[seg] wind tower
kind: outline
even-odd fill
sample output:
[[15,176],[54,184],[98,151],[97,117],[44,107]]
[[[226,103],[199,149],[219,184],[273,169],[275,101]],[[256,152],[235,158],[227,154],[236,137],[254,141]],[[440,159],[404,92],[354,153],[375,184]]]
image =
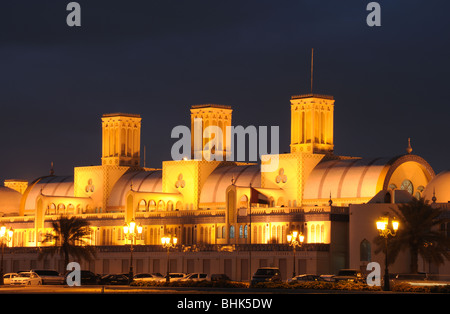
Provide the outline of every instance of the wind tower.
[[290,146],[291,152],[323,153],[326,154],[333,153],[334,149],[333,128],[334,104],[334,100],[333,96],[323,95],[313,93],[313,54],[314,50],[312,48],[311,61],[311,89],[309,94],[291,96],[291,141]]

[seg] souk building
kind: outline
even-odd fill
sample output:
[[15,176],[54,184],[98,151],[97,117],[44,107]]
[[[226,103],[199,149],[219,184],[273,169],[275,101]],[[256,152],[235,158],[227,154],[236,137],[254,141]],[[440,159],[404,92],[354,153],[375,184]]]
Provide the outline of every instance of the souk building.
[[[60,176],[52,172],[33,181],[6,180],[0,190],[0,224],[15,230],[12,239],[6,243],[4,272],[40,268],[64,270],[60,257],[38,261],[37,252],[41,246],[50,245],[42,242],[45,234],[51,231],[51,222],[58,219],[61,214],[79,217],[88,220],[91,226],[90,245],[97,246],[97,260],[89,262],[81,262],[82,268],[98,273],[127,273],[130,265],[130,241],[124,236],[123,225],[133,219],[143,227],[143,233],[137,237],[133,252],[134,272],[166,272],[167,255],[160,242],[163,235],[177,235],[179,246],[171,251],[169,258],[170,272],[187,272],[224,273],[234,280],[248,280],[250,273],[263,266],[278,266],[285,279],[291,276],[295,261],[296,273],[335,274],[341,268],[362,267],[366,261],[361,261],[359,249],[365,235],[352,238],[352,218],[349,211],[350,204],[397,203],[401,198],[418,197],[427,194],[427,187],[435,176],[433,169],[424,159],[408,150],[405,154],[384,158],[365,158],[334,155],[334,100],[332,96],[309,94],[291,96],[291,134],[290,153],[278,154],[278,167],[269,172],[261,172],[261,163],[252,163],[198,159],[192,159],[198,148],[193,146],[189,159],[163,161],[161,168],[149,168],[141,166],[141,115],[119,113],[105,114],[101,117],[102,133],[102,153],[100,165],[75,167],[72,175]],[[224,105],[205,104],[192,106],[190,110],[192,125],[195,118],[202,118],[202,131],[209,126],[223,127],[232,125],[232,108]],[[297,249],[294,262],[292,248],[287,242],[287,236],[294,229],[306,236],[302,247]],[[268,204],[250,203],[251,190],[267,197]],[[219,152],[226,156],[230,145],[220,138]],[[203,137],[203,143],[209,139],[192,132],[192,143],[195,135]],[[382,195],[381,202],[373,201]],[[354,226],[364,226],[358,221]]]

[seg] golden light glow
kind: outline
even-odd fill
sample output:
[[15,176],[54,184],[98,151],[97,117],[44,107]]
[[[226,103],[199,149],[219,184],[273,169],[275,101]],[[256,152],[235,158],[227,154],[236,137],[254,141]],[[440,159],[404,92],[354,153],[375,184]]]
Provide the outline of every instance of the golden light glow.
[[399,227],[399,223],[398,221],[394,219],[392,222],[393,230],[396,231],[397,231]]
[[129,233],[135,233],[135,228],[136,224],[134,220],[131,220],[129,224]]
[[0,237],[3,237],[5,235],[6,231],[6,227],[5,226],[1,226],[0,229]]
[[380,217],[378,221],[376,223],[377,229],[380,230],[385,230],[388,224],[388,217]]
[[299,239],[299,240],[302,244],[304,241],[304,235],[302,234],[300,234]]
[[383,221],[377,221],[376,224],[378,230],[385,230],[386,228],[386,223]]

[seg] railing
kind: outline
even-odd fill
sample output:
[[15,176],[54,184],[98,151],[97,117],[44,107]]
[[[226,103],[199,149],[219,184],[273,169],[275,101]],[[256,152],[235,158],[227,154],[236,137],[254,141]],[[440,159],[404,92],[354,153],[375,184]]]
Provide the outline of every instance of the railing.
[[[192,245],[180,245],[172,251],[179,252],[246,252],[253,251],[257,252],[268,251],[292,251],[292,247],[287,244],[231,244],[227,245],[211,244],[196,244]],[[115,252],[130,252],[130,245],[104,245],[102,246],[94,246],[98,252],[104,253]],[[5,247],[5,254],[21,254],[38,253],[41,247]],[[316,243],[310,243],[306,244],[303,244],[302,247],[296,249],[296,251],[329,251],[330,244]],[[161,246],[163,245],[134,245],[133,248],[134,252],[166,252],[166,249]]]

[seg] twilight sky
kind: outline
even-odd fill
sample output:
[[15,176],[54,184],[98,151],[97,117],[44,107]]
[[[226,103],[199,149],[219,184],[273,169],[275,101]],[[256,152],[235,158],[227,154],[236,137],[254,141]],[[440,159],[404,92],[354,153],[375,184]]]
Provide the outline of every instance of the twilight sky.
[[81,27],[69,27],[66,23],[68,0],[16,0],[0,3],[0,165],[0,180],[14,178],[31,180],[49,173],[50,161],[54,161],[56,175],[72,175],[74,166],[97,165],[101,163],[101,117],[103,113],[122,112],[142,114],[141,146],[146,146],[148,167],[161,167],[162,160],[170,160],[170,148],[176,140],[170,137],[171,129],[178,125],[190,125],[190,105],[214,103],[233,106],[233,125],[280,126],[280,152],[289,152],[290,130],[290,96],[310,92],[310,52],[314,48],[314,92],[331,95],[335,98],[335,154],[366,157],[393,156],[404,153],[409,136],[414,152],[426,159],[437,173],[450,167],[450,92],[450,25],[448,1],[418,1],[414,0],[380,1],[382,27],[369,27],[366,23],[368,1],[360,0],[289,1],[285,0],[163,0],[127,1],[81,0]]

